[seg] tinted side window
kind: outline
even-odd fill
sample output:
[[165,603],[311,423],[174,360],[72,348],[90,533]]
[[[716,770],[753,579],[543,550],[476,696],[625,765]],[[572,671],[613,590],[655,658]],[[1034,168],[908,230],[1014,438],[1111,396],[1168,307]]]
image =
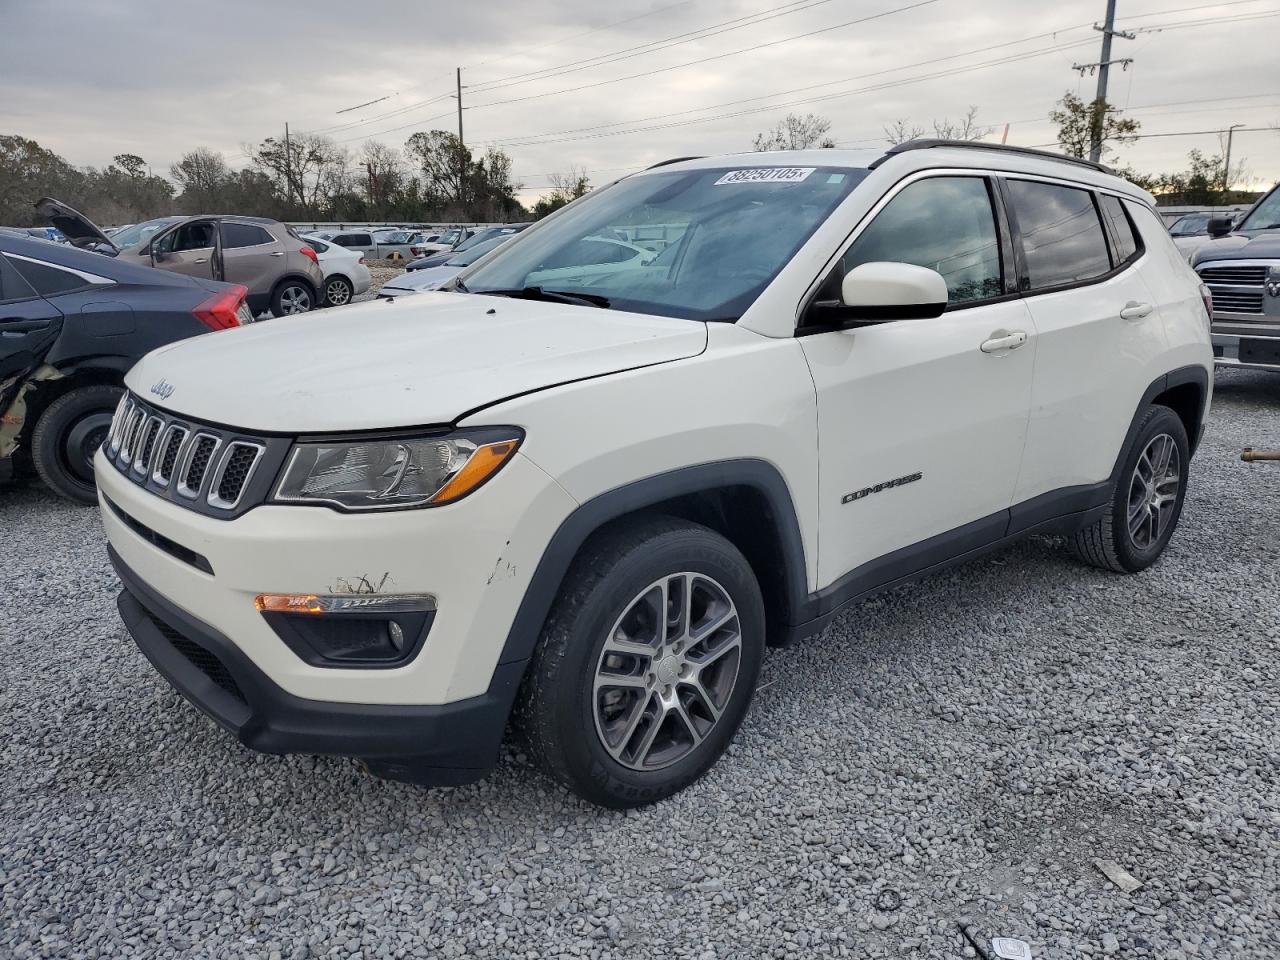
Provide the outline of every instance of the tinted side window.
[[366,246],[375,245],[372,237],[368,234],[354,234],[347,237],[347,246]]
[[1035,291],[1098,277],[1110,271],[1111,267],[1102,226],[1090,191],[1034,181],[1010,180],[1008,184],[1009,194],[1023,244],[1027,274],[1023,279],[1023,288]]
[[6,258],[0,255],[0,302],[5,302],[31,298],[35,293],[16,271]]
[[42,262],[14,258],[10,261],[13,267],[37,293],[43,296],[51,296],[88,286],[86,281],[76,274]]
[[1140,249],[1140,244],[1121,202],[1118,198],[1108,195],[1100,195],[1100,204],[1103,214],[1110,226],[1115,243],[1115,265],[1126,263],[1135,257]]
[[845,273],[863,263],[878,261],[904,262],[934,269],[945,278],[951,305],[999,296],[1002,292],[1000,244],[993,210],[986,181],[977,177],[935,177],[913,183],[894,196],[847,251],[842,260]]
[[274,238],[262,227],[247,224],[228,222],[222,224],[223,240],[223,248],[233,248],[246,247],[267,244],[274,242]]

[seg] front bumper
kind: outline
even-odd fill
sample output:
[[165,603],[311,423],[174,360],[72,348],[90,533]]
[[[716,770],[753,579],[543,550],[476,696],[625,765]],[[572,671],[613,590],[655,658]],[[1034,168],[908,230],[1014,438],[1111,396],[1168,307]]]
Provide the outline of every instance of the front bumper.
[[1280,372],[1280,327],[1269,325],[1261,330],[1240,329],[1242,325],[1238,323],[1215,323],[1213,327],[1212,342],[1215,364],[1220,367],[1232,367],[1267,370]]
[[497,761],[504,728],[524,671],[524,662],[503,663],[496,668],[486,693],[442,706],[335,703],[301,699],[282,689],[218,631],[167,601],[139,578],[110,546],[108,554],[124,586],[117,601],[119,613],[136,643],[158,671],[187,699],[252,749],[269,753],[333,754],[359,757],[379,776],[425,784],[461,784],[481,778]]

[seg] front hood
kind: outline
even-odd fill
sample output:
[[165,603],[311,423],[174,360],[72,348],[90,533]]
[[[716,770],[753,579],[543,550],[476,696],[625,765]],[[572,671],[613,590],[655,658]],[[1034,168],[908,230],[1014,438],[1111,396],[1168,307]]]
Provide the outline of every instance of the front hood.
[[127,386],[145,400],[176,413],[253,432],[326,433],[452,423],[465,413],[512,396],[569,382],[699,355],[706,347],[706,324],[571,305],[429,291],[396,301],[381,301],[264,322],[181,341],[148,354],[128,373]]
[[1197,265],[1205,261],[1272,259],[1280,260],[1280,232],[1270,231],[1249,236],[1242,234],[1234,234],[1218,239],[1208,241],[1196,251],[1193,262]]
[[104,245],[114,250],[118,249],[99,227],[79,212],[55,199],[46,197],[37,201],[35,205],[36,210],[64,235],[71,244],[80,248],[87,248],[99,245]]
[[403,292],[410,293],[435,289],[462,272],[465,267],[441,265],[408,272],[387,283],[381,288],[380,293],[387,295]]

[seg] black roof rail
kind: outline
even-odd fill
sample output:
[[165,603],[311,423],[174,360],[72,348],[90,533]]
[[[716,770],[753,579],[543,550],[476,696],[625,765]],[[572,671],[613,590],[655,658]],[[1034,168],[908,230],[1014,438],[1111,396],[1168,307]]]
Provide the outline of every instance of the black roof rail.
[[966,141],[939,139],[919,139],[898,144],[892,147],[881,157],[871,163],[868,168],[874,169],[892,156],[911,151],[936,148],[967,148],[1012,153],[1083,166],[1110,175],[1115,175],[1115,171],[1105,165],[1084,159],[1033,148],[1004,144],[987,143],[980,141]]
[[658,162],[644,169],[649,170],[677,163],[691,160],[704,159],[704,156],[681,156]]

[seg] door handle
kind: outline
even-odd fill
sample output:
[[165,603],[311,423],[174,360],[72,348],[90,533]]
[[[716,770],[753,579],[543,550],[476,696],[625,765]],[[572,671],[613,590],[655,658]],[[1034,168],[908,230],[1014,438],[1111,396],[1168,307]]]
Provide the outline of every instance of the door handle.
[[990,354],[1004,353],[1020,347],[1027,342],[1028,336],[1025,331],[1008,331],[998,330],[993,332],[992,336],[981,344],[980,348],[982,352]]
[[0,333],[23,333],[36,331],[48,328],[52,322],[48,320],[34,320],[17,317],[0,317]]
[[197,258],[192,261],[195,264],[202,264],[208,262],[208,258]]
[[271,252],[270,256],[277,258],[282,257],[286,254],[282,251]]
[[1120,311],[1120,318],[1127,320],[1139,320],[1145,318],[1153,312],[1153,305],[1149,303],[1143,303],[1131,300]]

